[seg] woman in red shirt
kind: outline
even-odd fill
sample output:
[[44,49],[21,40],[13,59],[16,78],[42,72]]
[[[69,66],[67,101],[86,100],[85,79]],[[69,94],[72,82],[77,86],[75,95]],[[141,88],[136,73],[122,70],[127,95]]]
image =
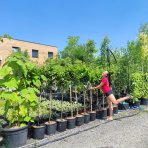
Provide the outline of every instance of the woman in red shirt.
[[107,100],[109,107],[109,118],[107,119],[112,120],[113,120],[112,113],[113,115],[112,111],[113,113],[113,104],[118,105],[119,103],[129,99],[133,97],[133,96],[128,95],[124,97],[120,98],[117,100],[116,99],[112,91],[112,88],[109,86],[108,73],[109,75],[108,71],[105,71],[102,73],[103,77],[100,84],[98,86],[90,88],[93,89],[98,89],[102,88],[103,91],[107,98]]

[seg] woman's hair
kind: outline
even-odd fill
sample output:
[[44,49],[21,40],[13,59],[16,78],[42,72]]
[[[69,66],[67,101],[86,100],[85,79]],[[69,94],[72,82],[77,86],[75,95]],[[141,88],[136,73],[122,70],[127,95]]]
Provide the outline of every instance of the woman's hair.
[[111,76],[113,73],[112,72],[108,72],[107,76],[109,81],[109,86],[113,85],[112,84],[111,80]]

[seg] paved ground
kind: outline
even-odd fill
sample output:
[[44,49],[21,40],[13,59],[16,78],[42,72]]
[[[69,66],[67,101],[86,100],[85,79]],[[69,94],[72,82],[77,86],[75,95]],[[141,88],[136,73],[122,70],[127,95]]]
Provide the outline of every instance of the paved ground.
[[146,111],[145,113],[141,113],[135,116],[130,117],[126,118],[122,118],[114,121],[103,124],[99,124],[101,125],[96,127],[89,129],[91,130],[84,131],[61,140],[55,141],[41,147],[42,148],[148,148],[148,114]]
[[74,129],[64,131],[66,132],[57,133],[51,136],[46,135],[44,139],[42,140],[38,140],[36,141],[32,139],[29,139],[26,145],[21,148],[34,148],[38,147],[45,148],[148,148],[148,107],[146,107],[145,110],[139,112],[139,110],[132,110],[120,111],[119,114],[118,114],[114,116],[115,120],[108,122],[104,120],[99,120],[97,119],[94,121],[76,128]]

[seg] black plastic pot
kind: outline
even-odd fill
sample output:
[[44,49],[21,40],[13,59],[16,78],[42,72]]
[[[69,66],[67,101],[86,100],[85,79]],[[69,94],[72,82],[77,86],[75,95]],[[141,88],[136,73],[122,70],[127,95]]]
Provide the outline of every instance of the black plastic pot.
[[90,114],[88,113],[83,114],[84,116],[84,122],[85,124],[90,122]]
[[144,105],[148,105],[148,98],[141,98],[141,103],[139,104]]
[[74,117],[68,117],[67,120],[67,129],[72,129],[76,127],[76,118]]
[[[107,108],[107,116],[110,116],[109,108]],[[112,116],[113,114],[114,116],[114,110],[115,110],[113,106]],[[117,108],[118,108],[118,107],[117,106]]]
[[28,126],[24,126],[24,127],[15,128],[7,129],[2,129],[2,134],[3,140],[2,144],[7,147],[12,148],[14,148],[22,146],[26,144],[27,140],[28,130]]
[[67,126],[67,120],[63,119],[58,119],[56,120],[57,122],[57,130],[58,132],[62,132],[66,130]]
[[107,108],[107,115],[108,117],[110,113],[109,112],[109,108]]
[[129,103],[125,102],[121,103],[119,103],[118,108],[120,110],[125,110],[129,109]]
[[96,119],[102,119],[102,110],[97,110],[96,113]]
[[132,105],[139,107],[140,107],[141,100],[139,100],[133,103],[135,104]]
[[46,126],[44,125],[40,126],[32,126],[32,130],[33,134],[32,132],[32,138],[35,139],[43,139],[45,134]]
[[94,121],[96,118],[96,111],[92,111],[91,113],[90,111],[90,121]]
[[32,127],[34,124],[30,122],[28,124],[28,138],[32,138],[33,128]]
[[101,116],[102,118],[100,119],[107,119],[107,109],[105,108],[104,109],[103,108],[101,112]]
[[58,124],[54,121],[49,121],[51,122],[47,122],[45,123],[46,127],[46,133],[47,135],[51,135],[56,133],[57,125]]
[[133,104],[133,102],[129,102],[130,107],[135,107],[133,106],[140,107],[141,101],[142,100],[138,100],[139,101],[135,101]]
[[118,114],[118,106],[114,106],[113,109],[113,114]]
[[84,115],[77,115],[76,118],[76,126],[80,126],[84,124]]

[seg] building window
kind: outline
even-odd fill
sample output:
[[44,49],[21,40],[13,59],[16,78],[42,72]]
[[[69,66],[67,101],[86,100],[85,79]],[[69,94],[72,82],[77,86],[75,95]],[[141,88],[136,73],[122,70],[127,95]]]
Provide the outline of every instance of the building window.
[[18,47],[12,47],[12,51],[15,52],[21,51],[20,50],[20,48]]
[[38,58],[38,50],[36,50],[32,49],[32,57],[34,58]]
[[53,58],[53,52],[48,52],[48,58]]

